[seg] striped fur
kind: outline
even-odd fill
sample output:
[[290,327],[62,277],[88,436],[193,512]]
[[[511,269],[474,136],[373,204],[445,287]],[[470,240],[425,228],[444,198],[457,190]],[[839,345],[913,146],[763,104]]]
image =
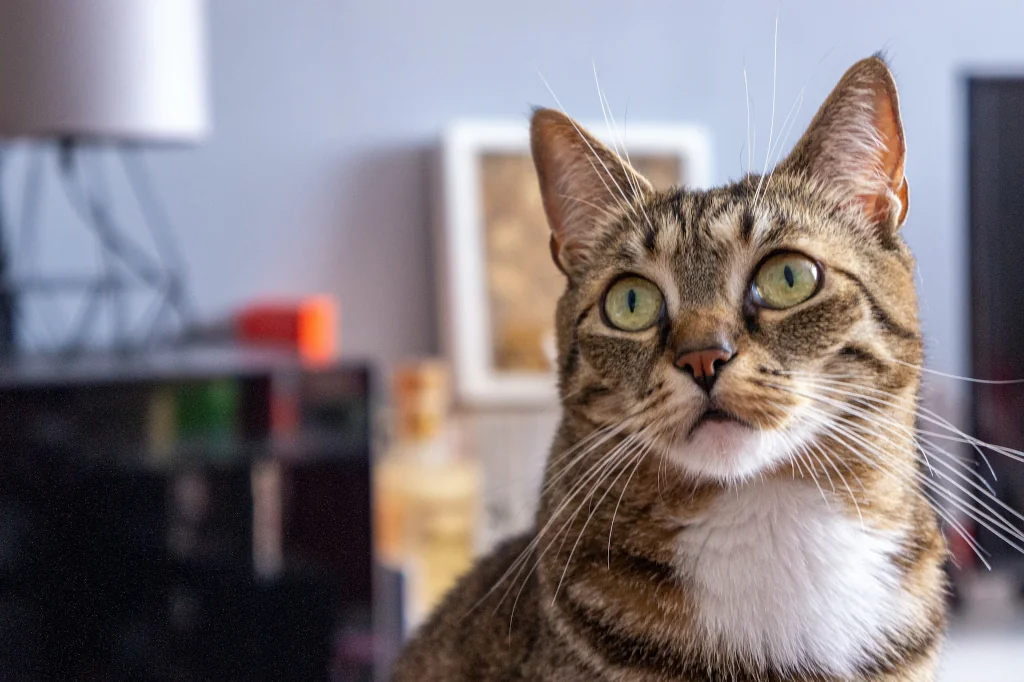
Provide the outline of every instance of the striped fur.
[[[898,233],[907,209],[903,135],[895,88],[885,63],[872,57],[849,70],[789,157],[768,177],[751,175],[717,190],[656,192],[623,161],[558,112],[538,110],[532,124],[534,154],[552,232],[552,254],[568,280],[557,314],[563,420],[552,448],[535,529],[487,557],[458,586],[402,655],[395,680],[617,680],[703,682],[924,682],[932,679],[945,624],[944,541],[917,477],[922,467],[912,437],[922,351],[911,256]],[[778,250],[799,251],[820,264],[824,279],[816,296],[788,310],[768,310],[750,301],[751,278],[759,263]],[[624,272],[646,277],[662,290],[666,307],[659,323],[642,332],[616,331],[602,316],[603,292]],[[709,339],[726,339],[736,350],[708,396],[672,363],[678,351]],[[712,404],[747,423],[700,423],[698,418]]]

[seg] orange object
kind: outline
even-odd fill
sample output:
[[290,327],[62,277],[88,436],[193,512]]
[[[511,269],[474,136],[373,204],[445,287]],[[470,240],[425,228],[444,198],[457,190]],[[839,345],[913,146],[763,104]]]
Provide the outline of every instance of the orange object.
[[236,330],[240,341],[253,343],[286,346],[295,349],[304,361],[315,364],[328,362],[337,356],[337,309],[333,299],[327,296],[316,296],[295,303],[281,302],[270,302],[251,305],[241,311],[236,318]]

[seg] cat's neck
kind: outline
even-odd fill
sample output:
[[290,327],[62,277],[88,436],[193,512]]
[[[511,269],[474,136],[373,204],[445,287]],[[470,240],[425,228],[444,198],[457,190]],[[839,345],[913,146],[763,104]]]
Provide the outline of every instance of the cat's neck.
[[920,608],[902,584],[903,577],[896,560],[913,528],[877,528],[844,505],[844,501],[805,480],[778,477],[724,489],[714,500],[685,519],[676,542],[676,567],[695,604],[697,624],[715,646],[724,646],[732,654],[748,660],[760,660],[780,668],[820,667],[840,676],[852,675],[866,660],[915,619],[915,610]]
[[[900,480],[894,467],[850,471],[851,489],[838,482],[834,492],[813,470],[774,470],[740,484],[695,483],[656,457],[614,464],[608,456],[621,442],[613,438],[579,462],[563,456],[550,460],[537,523],[538,586],[551,618],[590,654],[609,661],[632,648],[607,643],[624,639],[658,643],[657,666],[678,669],[680,678],[697,677],[710,665],[748,671],[755,677],[767,670],[782,676],[799,669],[806,679],[860,679],[862,670],[900,664],[907,650],[917,656],[930,655],[943,630],[944,614],[941,592],[920,587],[942,583],[945,547],[926,498]],[[555,447],[579,441],[567,428]],[[637,653],[634,667],[650,663]]]

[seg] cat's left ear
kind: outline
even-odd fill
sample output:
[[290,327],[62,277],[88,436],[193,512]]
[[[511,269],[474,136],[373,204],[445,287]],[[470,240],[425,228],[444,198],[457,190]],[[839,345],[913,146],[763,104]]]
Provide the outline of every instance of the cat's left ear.
[[808,129],[789,155],[779,166],[777,172],[802,173],[846,193],[872,223],[884,231],[895,232],[905,221],[908,208],[908,184],[904,174],[906,147],[895,81],[885,61],[878,55],[857,62],[846,73],[817,113]]

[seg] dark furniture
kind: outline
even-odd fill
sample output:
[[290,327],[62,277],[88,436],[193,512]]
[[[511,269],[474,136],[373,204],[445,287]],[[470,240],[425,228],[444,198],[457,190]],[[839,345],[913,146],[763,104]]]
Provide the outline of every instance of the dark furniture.
[[[967,82],[968,126],[971,376],[985,379],[1016,380],[1024,378],[1024,241],[1024,77],[970,77]],[[973,433],[983,441],[1024,450],[1024,385],[990,385],[975,383],[971,386]],[[1024,514],[1024,465],[997,454],[987,454],[997,477],[990,482],[1001,500]],[[1014,567],[1024,577],[1020,553],[990,532],[980,528],[977,533],[980,545],[992,555],[993,567]],[[979,462],[978,471],[990,478],[987,465]],[[1009,514],[1001,514],[1020,529],[1023,525]]]
[[374,654],[370,510],[371,380],[367,367],[353,364],[307,371],[288,356],[212,351],[125,357],[108,356],[66,361],[38,358],[0,368],[0,680],[258,681],[371,680]]

